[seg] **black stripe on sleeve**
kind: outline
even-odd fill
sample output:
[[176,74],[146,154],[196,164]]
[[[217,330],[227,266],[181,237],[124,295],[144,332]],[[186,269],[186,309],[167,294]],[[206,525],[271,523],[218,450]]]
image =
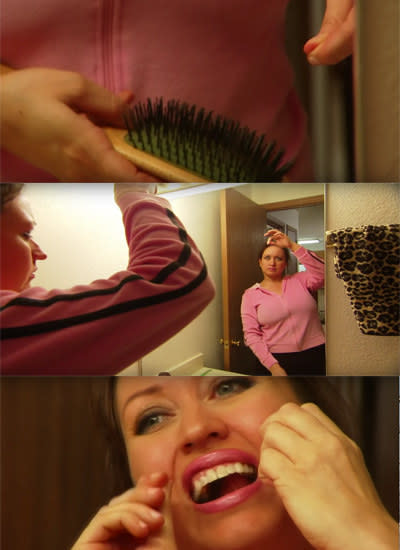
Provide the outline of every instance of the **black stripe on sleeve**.
[[[46,307],[58,302],[66,301],[67,302],[99,296],[104,296],[116,293],[126,284],[135,280],[144,279],[141,275],[133,274],[120,281],[116,286],[109,288],[90,290],[84,292],[72,294],[59,294],[44,300],[40,300],[32,298],[18,297],[10,301],[0,308],[0,312],[10,307],[17,306]],[[183,249],[179,256],[178,260],[172,262],[163,268],[150,282],[157,284],[161,284],[170,275],[176,270],[186,264],[190,256],[191,249],[187,242],[188,240],[186,231],[180,227],[175,216],[172,211],[166,209],[167,215],[178,228],[180,240],[184,244]]]
[[178,298],[190,293],[198,287],[207,278],[207,269],[205,264],[199,275],[184,287],[158,295],[135,299],[129,301],[96,311],[68,318],[51,321],[34,325],[6,328],[1,330],[1,340],[30,336],[54,331],[106,318],[111,316],[125,313],[133,310],[147,307],[167,302]]
[[[0,330],[0,340],[27,336],[49,332],[89,322],[138,309],[170,301],[185,295],[197,288],[207,278],[207,269],[203,258],[203,267],[198,276],[185,286],[178,289],[161,294],[139,298],[95,311],[68,318],[50,321],[33,325],[4,328]],[[37,300],[30,298],[22,298],[18,297],[8,303],[0,309],[2,311],[9,307],[16,306],[47,307],[57,302],[78,300],[98,296],[115,294],[126,284],[136,280],[145,280],[142,276],[133,274],[125,278],[112,288],[91,290],[75,294],[69,294],[57,295],[44,300]],[[188,242],[187,232],[179,224],[177,219],[172,211],[166,209],[167,216],[177,227],[183,247],[178,259],[165,266],[150,282],[160,284],[172,273],[187,263],[191,253],[191,248]]]

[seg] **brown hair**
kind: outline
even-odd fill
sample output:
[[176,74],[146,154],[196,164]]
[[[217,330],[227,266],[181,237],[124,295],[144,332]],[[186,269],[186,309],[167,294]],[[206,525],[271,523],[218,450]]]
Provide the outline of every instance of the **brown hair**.
[[271,246],[277,246],[282,249],[285,255],[286,263],[286,265],[289,261],[290,257],[290,253],[288,248],[284,247],[280,247],[274,243],[270,242],[272,243],[264,243],[263,247],[260,250],[258,257],[259,260],[261,260],[265,250]]
[[1,212],[3,209],[5,204],[10,201],[17,197],[21,192],[24,186],[24,183],[0,183],[1,206]]

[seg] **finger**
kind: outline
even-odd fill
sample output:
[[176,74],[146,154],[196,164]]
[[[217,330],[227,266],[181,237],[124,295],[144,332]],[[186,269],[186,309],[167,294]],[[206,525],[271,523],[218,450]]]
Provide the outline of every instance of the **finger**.
[[136,486],[139,487],[143,485],[147,485],[153,487],[164,487],[167,485],[169,478],[167,473],[163,472],[153,472],[153,473],[146,475],[141,476],[138,481]]
[[[278,422],[294,431],[306,440],[311,441],[318,442],[325,437],[327,433],[344,436],[342,431],[320,411],[317,417],[317,411],[318,407],[314,404],[300,405],[296,403],[285,403],[279,410],[268,417],[263,424],[262,430],[265,430],[268,426],[274,422]],[[324,417],[324,423],[320,420]],[[309,411],[313,410],[314,414]]]
[[152,505],[154,499],[161,502],[157,505],[161,505],[165,495],[164,488],[168,481],[168,474],[162,472],[158,472],[148,475],[144,475],[140,477],[135,487],[129,489],[123,493],[111,499],[109,505],[113,505],[125,502],[140,502]]
[[165,496],[164,490],[159,487],[154,487],[144,486],[142,487],[136,487],[131,489],[125,493],[116,497],[112,498],[109,503],[109,506],[116,506],[125,502],[131,503],[136,502],[142,503],[155,508],[159,508],[162,504],[164,500]]
[[[64,153],[69,161],[66,165],[61,177],[62,181],[85,181],[108,182],[148,182],[157,181],[152,176],[138,170],[136,166],[115,151],[110,141],[103,131],[86,118],[73,115],[77,118],[73,122],[65,125],[66,131],[63,136],[64,148]],[[72,115],[69,111],[68,118]]]
[[163,518],[161,513],[147,506],[136,503],[126,504],[125,503],[114,507],[106,506],[99,510],[99,511],[82,534],[78,542],[81,543],[98,543],[112,540],[118,536],[128,533],[134,537],[141,538],[146,537],[149,533],[158,529],[163,525]]
[[302,410],[307,411],[311,415],[317,419],[324,426],[333,433],[335,433],[340,436],[347,437],[345,433],[314,403],[304,403],[300,406]]
[[128,90],[124,90],[122,91],[117,93],[117,95],[125,104],[129,104],[133,102],[135,97],[134,93],[132,91]]
[[277,421],[268,424],[265,427],[263,438],[262,449],[273,449],[284,455],[293,465],[300,462],[307,458],[310,442],[304,438],[290,427]]
[[333,64],[337,63],[352,53],[353,47],[355,28],[355,8],[352,1],[344,0],[346,1],[329,3],[327,8],[321,28],[318,34],[305,43],[304,47],[304,51],[308,57],[308,61],[312,64]]
[[[126,109],[126,103],[124,95],[115,95],[105,88],[75,73],[67,73],[66,78],[66,87],[59,95],[67,104],[79,111],[98,117],[105,124],[124,126],[123,115],[124,109]],[[130,93],[127,97],[131,97]]]
[[267,446],[266,448],[262,449],[260,455],[260,459],[258,471],[258,477],[263,483],[268,484],[272,483],[276,484],[281,479],[288,480],[295,470],[293,467],[293,463],[283,454],[276,449]]

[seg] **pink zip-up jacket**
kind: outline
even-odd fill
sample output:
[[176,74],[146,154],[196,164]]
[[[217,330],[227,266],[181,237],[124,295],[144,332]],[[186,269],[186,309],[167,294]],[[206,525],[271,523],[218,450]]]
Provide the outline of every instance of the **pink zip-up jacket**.
[[1,342],[1,373],[11,375],[110,375],[120,371],[163,343],[194,319],[213,298],[215,290],[200,252],[179,221],[169,208],[168,202],[160,197],[137,192],[129,192],[117,199],[122,212],[129,252],[129,264],[126,270],[116,273],[107,279],[98,280],[88,285],[80,285],[67,290],[48,290],[39,287],[29,288],[21,292],[1,291],[0,298]]
[[[287,0],[263,2],[259,0],[168,0],[71,0],[66,3],[55,0],[41,0],[33,4],[25,0],[2,0],[1,33],[1,62],[16,69],[38,66],[75,71],[115,92],[128,89],[133,91],[138,101],[160,96],[186,101],[239,121],[243,125],[266,135],[269,140],[275,139],[287,151],[283,160],[297,160],[298,169],[293,171],[291,181],[307,179],[311,174],[306,134],[306,116],[294,89],[294,75],[285,51],[284,41]],[[55,178],[4,152],[2,165],[3,181],[51,181]]]
[[325,343],[325,336],[319,319],[316,301],[310,293],[324,286],[324,261],[316,255],[301,246],[294,254],[307,270],[283,277],[282,294],[279,295],[264,288],[257,283],[245,291],[242,298],[241,313],[245,342],[264,366],[268,368],[277,362],[273,353],[299,352]]

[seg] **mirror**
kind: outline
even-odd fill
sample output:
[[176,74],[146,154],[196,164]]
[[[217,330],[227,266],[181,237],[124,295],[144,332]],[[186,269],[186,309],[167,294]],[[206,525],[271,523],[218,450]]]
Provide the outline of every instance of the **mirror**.
[[[242,296],[245,290],[257,282],[261,282],[263,277],[258,264],[258,255],[263,244],[265,230],[270,225],[290,234],[294,240],[298,240],[300,234],[308,237],[317,235],[321,243],[315,243],[324,251],[324,186],[317,184],[269,184],[253,184],[224,192],[221,208],[222,245],[222,276],[224,369],[233,371],[248,372],[258,362],[253,353],[244,343],[243,330],[240,313]],[[320,316],[324,320],[324,295],[320,292],[318,297]],[[302,269],[291,254],[289,269],[293,272]]]
[[[177,374],[203,373],[210,369],[224,369],[224,332],[223,321],[226,314],[223,308],[225,292],[224,283],[224,244],[221,232],[221,204],[223,193],[235,191],[244,198],[263,206],[263,221],[257,232],[257,238],[262,238],[266,222],[266,204],[277,216],[279,207],[293,207],[301,202],[302,208],[316,201],[323,210],[324,185],[251,184],[208,191],[208,186],[186,190],[185,194],[171,192],[166,195],[174,212],[181,220],[205,257],[208,269],[216,285],[216,298],[196,319],[162,346],[143,358],[140,365],[136,364],[128,368],[127,373],[150,375],[171,369]],[[113,186],[109,184],[32,184],[26,186],[26,194],[31,204],[37,224],[33,235],[49,257],[45,262],[39,262],[34,284],[48,288],[68,288],[78,284],[86,284],[96,279],[110,276],[117,271],[125,268],[127,260],[127,249],[120,212],[113,199]],[[240,232],[245,241],[247,236],[242,224]],[[235,300],[239,300],[245,286],[237,294]],[[240,322],[240,309],[234,313]],[[256,259],[252,258],[259,277]],[[242,338],[240,333],[234,338]]]

